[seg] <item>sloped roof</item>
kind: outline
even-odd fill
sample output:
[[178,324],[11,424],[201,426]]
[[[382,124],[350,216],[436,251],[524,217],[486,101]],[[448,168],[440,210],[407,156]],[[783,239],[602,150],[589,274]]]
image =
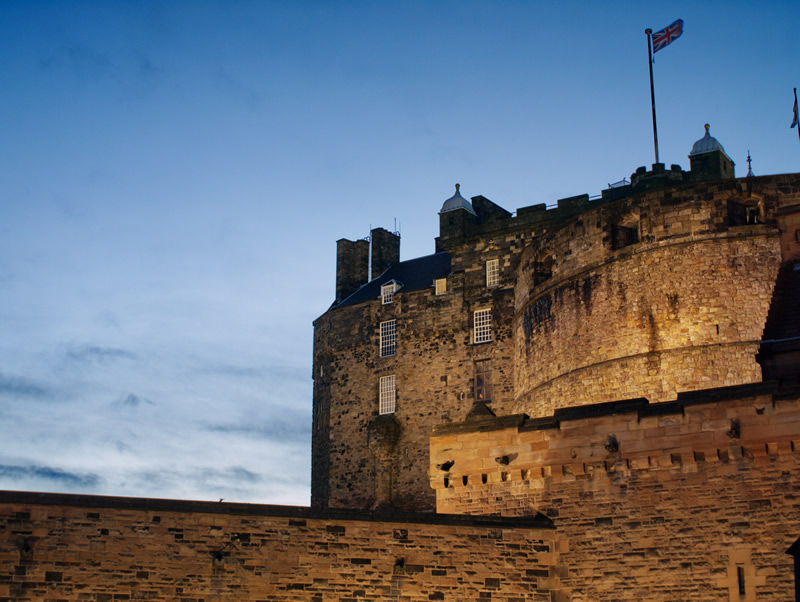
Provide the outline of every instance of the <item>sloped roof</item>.
[[348,306],[380,298],[381,286],[393,280],[399,285],[396,293],[400,293],[432,287],[435,279],[443,278],[449,275],[451,271],[451,258],[445,251],[435,254],[397,263],[389,267],[379,276],[361,287],[334,307]]

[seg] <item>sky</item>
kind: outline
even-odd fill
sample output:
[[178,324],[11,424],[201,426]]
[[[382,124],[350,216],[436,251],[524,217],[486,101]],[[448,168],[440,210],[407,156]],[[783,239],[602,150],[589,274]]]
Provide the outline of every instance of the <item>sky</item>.
[[708,2],[364,1],[0,1],[0,445],[0,489],[306,505],[310,495],[312,321],[328,309],[335,295],[335,240],[364,238],[377,226],[400,231],[402,260],[433,253],[440,206],[460,182],[464,196],[483,195],[509,210],[585,193],[592,195],[654,161],[646,28],[660,29],[682,17],[684,35],[654,56],[660,161],[688,168],[688,153],[707,123],[743,176],[749,150],[756,175],[800,172],[800,140],[791,125],[794,87],[800,86],[800,54],[796,34],[800,2]]

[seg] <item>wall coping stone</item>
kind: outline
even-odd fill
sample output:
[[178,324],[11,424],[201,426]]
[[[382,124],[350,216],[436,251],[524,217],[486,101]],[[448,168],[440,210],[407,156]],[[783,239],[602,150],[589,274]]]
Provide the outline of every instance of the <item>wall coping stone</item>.
[[401,512],[377,512],[342,509],[314,509],[302,506],[294,506],[164,499],[33,492],[0,490],[0,503],[113,509],[189,513],[204,513],[314,519],[331,521],[342,520],[372,522],[446,525],[485,528],[495,528],[556,529],[553,521],[541,514],[522,517],[482,516],[469,515]]

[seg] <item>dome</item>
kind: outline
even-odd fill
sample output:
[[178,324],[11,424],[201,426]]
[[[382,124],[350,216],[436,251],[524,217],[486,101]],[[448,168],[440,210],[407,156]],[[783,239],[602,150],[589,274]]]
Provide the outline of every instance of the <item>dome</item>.
[[715,138],[710,135],[709,131],[710,127],[709,124],[705,124],[705,135],[699,140],[695,142],[689,155],[689,157],[718,150],[725,153],[724,149],[720,143]]
[[460,184],[455,184],[456,190],[454,195],[445,201],[440,211],[442,213],[464,208],[475,216],[476,214],[472,207],[471,202],[460,195]]

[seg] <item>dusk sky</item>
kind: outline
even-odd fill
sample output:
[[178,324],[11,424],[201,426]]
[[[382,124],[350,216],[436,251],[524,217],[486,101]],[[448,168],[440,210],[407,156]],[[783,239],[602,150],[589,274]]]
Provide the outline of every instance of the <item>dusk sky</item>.
[[0,0],[0,489],[307,505],[310,487],[312,321],[334,301],[336,239],[366,237],[372,225],[401,230],[403,260],[433,253],[440,206],[460,181],[464,196],[484,195],[509,210],[601,190],[654,160],[645,28],[661,29],[680,17],[686,22],[683,36],[657,54],[654,67],[661,161],[688,169],[688,154],[707,122],[743,177],[749,149],[756,175],[800,171],[800,141],[792,123],[793,87],[800,87],[799,2],[590,2],[471,1],[51,2]]

